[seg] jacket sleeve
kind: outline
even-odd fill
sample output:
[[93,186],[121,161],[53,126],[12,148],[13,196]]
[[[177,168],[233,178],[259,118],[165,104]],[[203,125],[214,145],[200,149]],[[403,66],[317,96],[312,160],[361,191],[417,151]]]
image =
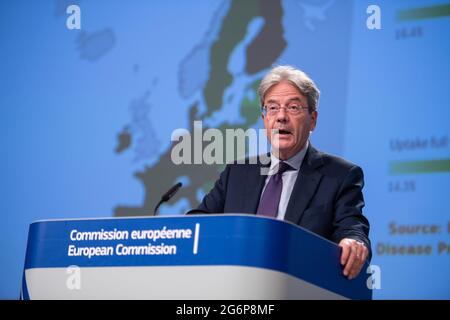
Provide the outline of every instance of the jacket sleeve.
[[338,244],[343,238],[351,238],[363,242],[369,250],[369,255],[368,259],[370,260],[371,256],[371,244],[369,238],[369,232],[370,226],[366,217],[362,214],[362,210],[365,205],[362,190],[364,186],[363,170],[357,166],[353,166],[349,171],[344,179],[338,192],[336,201],[335,202],[333,227],[334,231],[332,235],[332,240]]
[[204,197],[200,205],[195,209],[189,211],[185,214],[193,214],[216,213],[224,213],[224,206],[226,195],[226,188],[230,171],[230,165],[227,165],[223,172],[221,173],[220,178],[216,181],[214,186],[212,190]]

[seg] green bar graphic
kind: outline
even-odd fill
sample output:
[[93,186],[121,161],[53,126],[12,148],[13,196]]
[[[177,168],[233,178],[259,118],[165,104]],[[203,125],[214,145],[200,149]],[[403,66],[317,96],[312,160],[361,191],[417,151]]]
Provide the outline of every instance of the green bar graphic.
[[439,5],[427,7],[411,9],[402,10],[398,11],[396,17],[397,21],[405,21],[425,19],[429,19],[443,17],[450,16],[450,4],[442,4],[444,5]]
[[396,175],[401,174],[428,173],[443,172],[450,172],[450,159],[443,159],[439,160],[417,161],[392,161],[389,166],[389,170],[390,174]]

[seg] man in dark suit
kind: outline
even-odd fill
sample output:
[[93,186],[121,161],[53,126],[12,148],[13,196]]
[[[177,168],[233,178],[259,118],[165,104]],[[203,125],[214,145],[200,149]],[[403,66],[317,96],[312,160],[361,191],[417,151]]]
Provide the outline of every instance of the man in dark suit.
[[364,183],[362,169],[343,159],[317,151],[309,142],[309,136],[316,126],[319,91],[313,81],[303,72],[288,66],[282,66],[272,69],[262,80],[259,89],[262,108],[262,116],[269,141],[272,145],[271,160],[267,167],[268,175],[263,175],[262,164],[228,164],[214,187],[204,198],[199,207],[189,213],[253,213],[289,221],[337,243],[342,247],[341,261],[344,275],[351,279],[357,276],[370,253],[369,223],[362,213],[364,202],[362,191]]

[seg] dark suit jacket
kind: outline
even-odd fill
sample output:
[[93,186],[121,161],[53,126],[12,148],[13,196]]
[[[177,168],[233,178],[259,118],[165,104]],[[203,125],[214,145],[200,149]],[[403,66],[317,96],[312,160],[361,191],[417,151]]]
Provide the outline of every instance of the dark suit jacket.
[[[361,168],[338,157],[320,152],[313,148],[310,143],[302,164],[286,209],[285,220],[289,221],[337,243],[344,238],[352,238],[364,242],[370,252],[369,229],[369,223],[362,213],[364,202],[362,190],[364,184],[363,173]],[[266,176],[260,174],[261,164],[233,164],[227,165],[214,187],[205,197],[197,209],[192,210],[187,214],[204,213],[256,213]]]

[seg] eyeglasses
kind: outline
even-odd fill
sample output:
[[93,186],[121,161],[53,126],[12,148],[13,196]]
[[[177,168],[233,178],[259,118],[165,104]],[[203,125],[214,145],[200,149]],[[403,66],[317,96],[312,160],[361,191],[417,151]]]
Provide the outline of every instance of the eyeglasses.
[[289,105],[285,107],[281,107],[281,106],[275,104],[271,104],[271,105],[264,106],[263,105],[262,110],[264,114],[270,116],[274,116],[276,115],[281,111],[279,110],[284,109],[286,113],[290,114],[291,115],[298,115],[305,112],[309,108],[307,107],[295,104]]

